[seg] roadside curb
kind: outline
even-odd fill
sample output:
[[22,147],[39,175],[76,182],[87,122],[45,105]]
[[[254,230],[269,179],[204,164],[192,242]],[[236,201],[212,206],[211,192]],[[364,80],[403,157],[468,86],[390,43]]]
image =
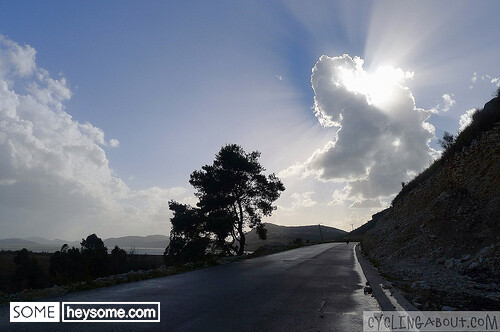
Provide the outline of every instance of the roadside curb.
[[382,288],[383,285],[391,285],[391,283],[381,276],[376,269],[364,256],[361,252],[359,242],[355,247],[356,256],[366,277],[372,289],[374,295],[380,306],[382,311],[418,311],[418,309],[402,296],[398,290],[391,286],[387,291]]

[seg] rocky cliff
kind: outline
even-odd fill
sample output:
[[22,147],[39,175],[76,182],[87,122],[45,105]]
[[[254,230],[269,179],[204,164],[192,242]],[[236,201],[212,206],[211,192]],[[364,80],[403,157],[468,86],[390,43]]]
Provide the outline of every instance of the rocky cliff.
[[[500,113],[500,98],[497,97],[485,105],[483,111],[491,122],[472,138],[460,147],[456,146],[428,171],[406,191],[399,194],[393,202],[393,206],[373,220],[362,241],[363,251],[406,295],[418,307],[429,310],[451,309],[476,310],[500,308],[500,124],[497,119]],[[486,121],[477,116],[474,122]],[[457,142],[464,138],[458,135]]]

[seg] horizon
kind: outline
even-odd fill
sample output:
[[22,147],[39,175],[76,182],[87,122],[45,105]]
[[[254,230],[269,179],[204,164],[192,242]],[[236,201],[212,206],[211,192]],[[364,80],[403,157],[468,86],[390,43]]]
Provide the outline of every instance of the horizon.
[[[39,236],[25,236],[27,237],[20,238],[16,237],[0,238],[0,240],[18,239],[23,240],[29,240],[33,238],[39,238],[50,241],[55,241],[57,240],[71,242],[78,242],[82,240],[72,240],[57,238],[47,238]],[[150,234],[146,235],[132,235],[116,236],[102,237],[103,241],[116,238],[133,237],[141,237],[158,236],[162,236],[169,237],[169,234]],[[297,225],[288,226],[284,225],[280,225],[272,223],[267,222],[263,224],[271,224],[276,226],[291,227],[313,227],[320,225],[323,227],[327,227],[332,228],[348,233],[350,232],[343,229],[339,229],[331,226],[320,224]],[[90,233],[85,236],[92,235]],[[83,235],[82,239],[86,237]],[[248,233],[252,230],[250,230],[246,233]],[[98,233],[96,235],[100,237]]]
[[319,1],[307,3],[257,1],[240,3],[225,1],[209,4],[61,2],[47,4],[30,1],[0,3],[0,223],[3,238],[43,237],[47,239],[78,238],[77,234],[95,234],[103,238],[170,234],[172,213],[166,204],[170,199],[195,206],[196,200],[188,181],[190,173],[213,161],[220,147],[231,142],[241,145],[246,152],[261,151],[260,164],[270,173],[275,173],[287,188],[275,203],[277,210],[262,221],[282,226],[303,226],[303,221],[347,231],[365,224],[374,214],[386,208],[401,188],[401,182],[408,182],[440,155],[439,140],[445,131],[455,134],[470,122],[473,108],[481,108],[500,87],[500,47],[497,42],[499,1],[482,1],[480,5],[470,1],[410,2]]

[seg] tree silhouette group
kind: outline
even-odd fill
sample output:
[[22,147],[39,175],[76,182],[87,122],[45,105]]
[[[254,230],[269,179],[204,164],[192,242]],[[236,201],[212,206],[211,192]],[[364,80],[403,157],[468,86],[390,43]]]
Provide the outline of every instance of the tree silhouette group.
[[195,195],[199,200],[196,207],[191,206],[173,201],[169,201],[169,207],[173,212],[170,243],[165,252],[166,259],[175,262],[195,261],[202,258],[208,253],[221,253],[231,255],[243,255],[245,248],[245,231],[255,228],[260,238],[265,239],[266,231],[262,222],[262,217],[269,216],[277,208],[271,204],[278,199],[285,187],[275,174],[264,175],[265,168],[259,163],[260,152],[256,151],[247,154],[240,145],[230,144],[222,147],[216,156],[212,165],[206,165],[192,173],[189,182],[196,190]]

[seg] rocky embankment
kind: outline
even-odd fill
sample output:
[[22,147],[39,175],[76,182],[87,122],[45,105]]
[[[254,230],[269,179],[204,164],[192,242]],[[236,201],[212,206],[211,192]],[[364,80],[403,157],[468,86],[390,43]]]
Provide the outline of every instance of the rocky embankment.
[[[500,306],[500,124],[496,123],[493,128],[483,133],[460,151],[455,153],[441,165],[424,181],[393,203],[392,207],[379,215],[372,229],[365,234],[362,243],[363,251],[381,271],[398,286],[412,303],[419,308],[429,310],[487,310],[498,310]],[[499,108],[500,100],[496,99],[484,106]]]

